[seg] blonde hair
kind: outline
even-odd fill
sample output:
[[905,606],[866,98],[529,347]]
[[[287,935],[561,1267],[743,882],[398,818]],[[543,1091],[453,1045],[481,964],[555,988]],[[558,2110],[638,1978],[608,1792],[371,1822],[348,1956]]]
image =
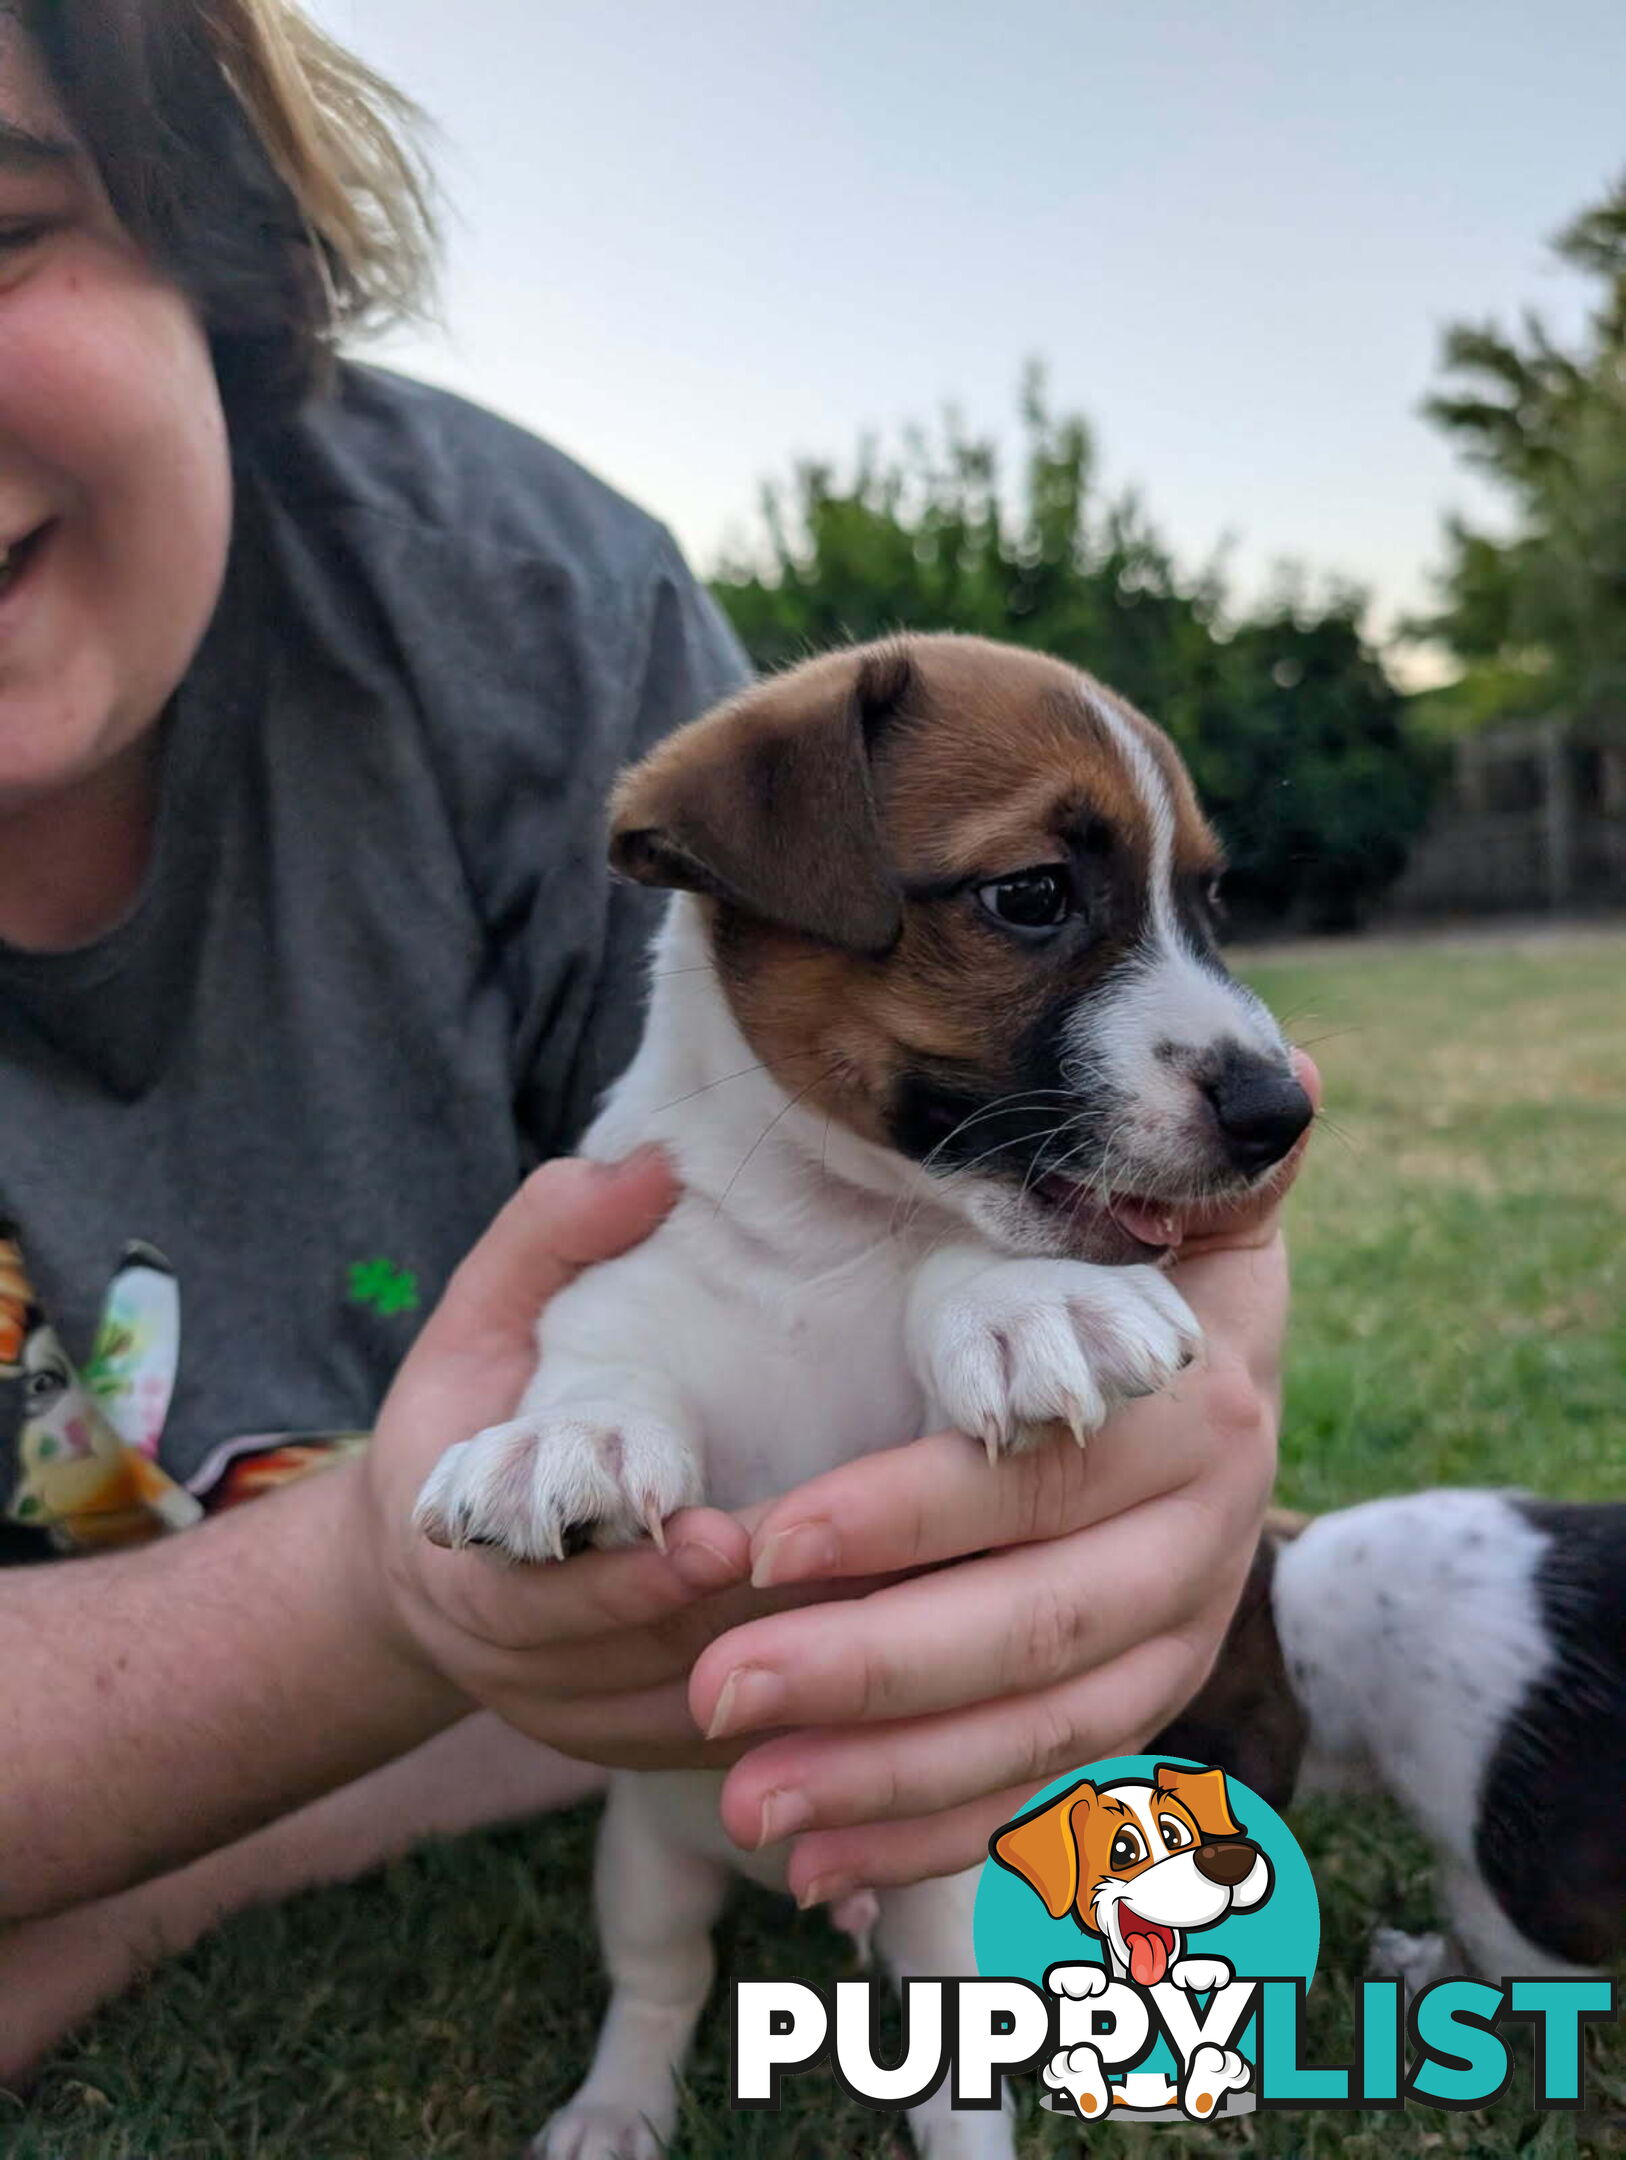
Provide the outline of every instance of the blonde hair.
[[429,177],[416,145],[425,117],[411,100],[319,29],[292,0],[212,0],[204,13],[224,72],[283,184],[297,203],[327,273],[335,323],[380,325],[417,314],[427,306],[433,283],[436,231]]
[[432,305],[437,236],[433,184],[423,153],[424,117],[414,103],[317,27],[293,0],[25,0],[25,20],[74,128],[96,163],[115,209],[134,237],[191,297],[214,344],[229,411],[243,423],[281,412],[319,385],[341,335],[422,314]]

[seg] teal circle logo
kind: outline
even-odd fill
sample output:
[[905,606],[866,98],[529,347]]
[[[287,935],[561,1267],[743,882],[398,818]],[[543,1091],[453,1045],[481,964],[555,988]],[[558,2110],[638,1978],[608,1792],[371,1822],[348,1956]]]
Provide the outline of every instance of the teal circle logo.
[[1205,2120],[1252,2111],[1257,2044],[1256,1981],[1313,1979],[1320,1938],[1319,1904],[1310,1868],[1286,1824],[1251,1788],[1210,1765],[1142,1754],[1098,1760],[1046,1786],[992,1837],[975,1906],[975,1955],[980,1974],[1023,1979],[1056,1997],[1058,2047],[1041,2072],[1048,2106],[1086,2120]]

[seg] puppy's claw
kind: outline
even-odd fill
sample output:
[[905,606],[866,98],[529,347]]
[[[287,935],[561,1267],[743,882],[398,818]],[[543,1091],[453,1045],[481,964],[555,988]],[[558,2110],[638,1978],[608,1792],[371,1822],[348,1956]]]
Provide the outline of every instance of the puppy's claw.
[[661,1553],[665,1554],[668,1548],[663,1516],[654,1497],[646,1494],[641,1514],[650,1538]]
[[997,1465],[1001,1450],[1001,1436],[998,1426],[992,1420],[983,1426],[980,1436],[985,1449],[988,1461],[991,1467]]

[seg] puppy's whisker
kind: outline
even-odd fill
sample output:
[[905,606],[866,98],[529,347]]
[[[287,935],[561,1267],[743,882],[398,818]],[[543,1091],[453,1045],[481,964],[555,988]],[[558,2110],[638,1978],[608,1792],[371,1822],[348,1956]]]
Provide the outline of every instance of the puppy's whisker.
[[715,1206],[714,1217],[720,1214],[735,1185],[755,1155],[779,1123],[824,1081],[831,1077],[839,1068],[839,1060],[833,1060],[802,1089],[787,1101],[765,1127],[730,1178]]
[[1325,1129],[1331,1137],[1339,1141],[1353,1157],[1358,1157],[1361,1148],[1358,1140],[1323,1110],[1316,1113],[1314,1123],[1316,1129]]
[[[723,1076],[659,1106],[650,1116],[657,1117],[716,1088],[771,1069],[765,1060]],[[820,1053],[810,1051],[803,1053],[789,1053],[780,1061],[785,1063],[801,1061]]]
[[[918,1165],[921,1180],[928,1179],[943,1151],[973,1126],[985,1119],[1000,1115],[1014,1115],[1027,1106],[1037,1106],[1049,1098],[1063,1102],[1072,1100],[1072,1090],[1056,1088],[1044,1088],[1024,1091],[980,1106],[960,1120],[936,1143]],[[929,1183],[917,1181],[917,1189],[907,1202],[900,1197],[899,1208],[908,1205],[909,1212],[900,1223],[896,1210],[887,1235],[901,1234],[909,1229],[918,1211],[935,1196]],[[955,1165],[956,1170],[964,1170],[988,1158],[986,1153],[973,1159],[973,1165]],[[997,1148],[986,1152],[996,1154]]]
[[[953,1175],[967,1175],[1014,1143],[1010,1141],[1000,1141],[964,1162],[953,1165]],[[962,1131],[977,1121],[983,1113],[979,1112],[965,1120],[940,1142],[923,1161],[920,1168],[923,1173],[929,1170],[934,1157]],[[901,1227],[907,1230],[918,1211],[935,1195],[931,1186],[925,1186],[916,1194],[911,1212]],[[1041,1141],[1054,1137],[1055,1132],[1065,1129],[1065,1122],[1039,1137]],[[1009,1102],[999,1107],[1010,1108]]]

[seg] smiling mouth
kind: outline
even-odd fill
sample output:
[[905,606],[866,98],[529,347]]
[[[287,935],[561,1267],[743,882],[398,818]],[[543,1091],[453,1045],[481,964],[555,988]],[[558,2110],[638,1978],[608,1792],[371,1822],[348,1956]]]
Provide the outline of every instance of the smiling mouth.
[[1143,1918],[1127,1905],[1120,1903],[1116,1912],[1117,1923],[1128,1953],[1131,1978],[1142,1987],[1155,1986],[1165,1978],[1176,1944],[1176,1936],[1171,1928]]
[[39,554],[43,542],[51,528],[48,521],[0,550],[0,600],[4,599],[19,583]]

